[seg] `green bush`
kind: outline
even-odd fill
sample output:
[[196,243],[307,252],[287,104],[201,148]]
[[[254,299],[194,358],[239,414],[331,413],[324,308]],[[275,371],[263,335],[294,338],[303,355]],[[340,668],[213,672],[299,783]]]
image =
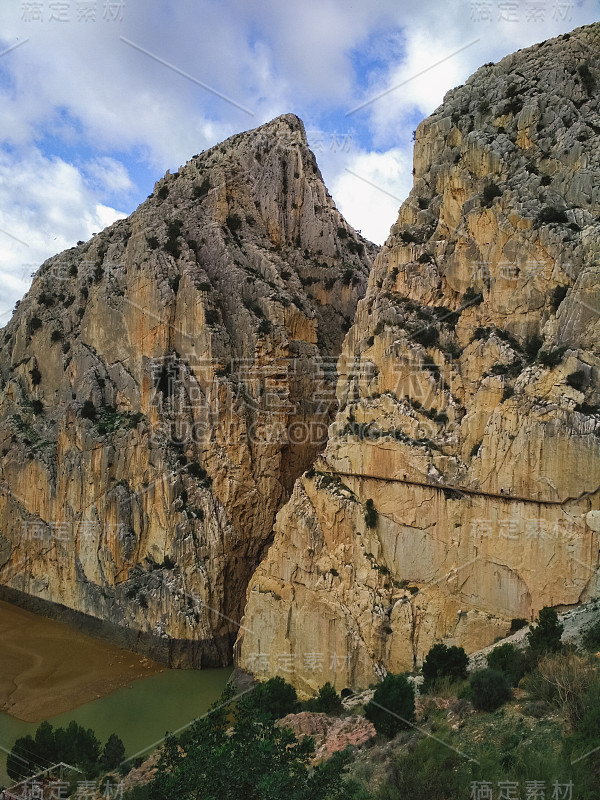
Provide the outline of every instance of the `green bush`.
[[242,697],[239,702],[239,708],[243,713],[264,719],[279,719],[300,709],[295,688],[279,675],[264,682],[260,683],[250,692]]
[[429,325],[411,333],[411,338],[416,342],[420,344],[424,347],[433,347],[437,345],[439,341],[439,332],[433,325]]
[[460,787],[460,778],[461,756],[446,747],[443,740],[426,737],[407,753],[404,748],[392,761],[386,771],[385,780],[374,796],[379,800],[455,800],[459,798],[468,798],[470,789]]
[[466,678],[467,674],[468,658],[463,648],[454,646],[448,647],[441,642],[433,646],[428,653],[423,664],[422,671],[424,679],[422,690],[427,693],[434,687],[437,680],[448,677],[456,681]]
[[42,321],[38,316],[34,316],[30,318],[27,325],[28,329],[29,335],[31,335],[41,328],[43,325]]
[[194,185],[192,194],[194,199],[198,200],[206,196],[210,188],[210,180],[206,177],[202,183],[203,184],[196,184]]
[[535,359],[539,352],[543,344],[543,339],[538,335],[533,335],[526,338],[524,345],[524,351],[528,359],[531,360]]
[[512,686],[517,686],[517,685],[525,673],[525,662],[522,652],[510,643],[506,643],[495,648],[487,655],[487,663],[489,668],[501,672],[506,675]]
[[539,654],[558,651],[562,648],[561,638],[563,630],[563,625],[559,623],[557,614],[555,610],[548,607],[543,607],[539,613],[537,624],[531,628],[528,634],[528,639],[529,645],[533,652]]
[[125,747],[120,737],[113,733],[109,737],[104,747],[100,760],[101,769],[106,772],[116,769],[121,763],[125,756]]
[[495,198],[502,196],[502,191],[494,181],[485,185],[482,194],[483,201],[483,205],[490,207],[492,204]]
[[600,618],[599,618],[585,629],[582,635],[582,644],[585,649],[589,651],[600,651]]
[[406,244],[414,243],[418,243],[417,239],[411,232],[407,231],[402,231],[400,234],[400,239]]
[[377,732],[391,739],[399,731],[409,727],[415,716],[414,690],[404,674],[395,675],[390,673],[378,685],[372,699],[365,708],[365,715],[374,725]]
[[461,304],[462,306],[475,305],[480,305],[483,301],[483,294],[476,291],[473,287],[469,287],[465,292],[462,298]]
[[509,635],[511,635],[524,627],[528,624],[526,619],[522,618],[513,618],[511,621],[511,626],[509,631]]
[[316,697],[308,701],[304,704],[306,709],[314,712],[332,714],[341,713],[343,709],[341,698],[337,693],[335,689],[329,681],[320,688]]
[[577,796],[582,800],[597,800],[598,794],[598,784],[600,780],[600,681],[596,680],[585,695],[583,706],[585,711],[573,734],[564,740],[564,750],[566,758],[571,762],[574,770],[574,782],[577,787]]
[[218,323],[220,318],[217,310],[213,309],[205,309],[205,318],[207,325],[214,325]]
[[44,406],[42,400],[36,399],[31,402],[31,411],[36,415],[40,415],[44,413]]
[[566,347],[560,347],[550,350],[540,350],[537,355],[536,360],[544,366],[552,368],[561,363]]
[[91,400],[86,400],[83,404],[81,414],[82,418],[92,420],[90,421],[95,421],[97,416],[96,411],[94,404]]
[[[7,774],[14,780],[33,775],[43,769],[47,768],[48,764],[63,761],[81,769],[88,778],[95,776],[99,773],[101,744],[91,729],[85,729],[72,720],[66,729],[60,728],[54,729],[50,723],[44,722],[38,727],[34,738],[30,735],[17,739],[7,759]],[[108,753],[115,756],[114,739]]]
[[565,298],[568,290],[567,286],[558,285],[554,289],[551,295],[550,302],[551,300],[551,306],[555,312]]
[[547,206],[540,210],[537,218],[538,224],[545,224],[552,223],[563,224],[569,221],[564,209],[560,209],[555,207]]
[[583,390],[587,382],[587,378],[586,373],[582,370],[578,370],[569,374],[566,378],[566,384],[571,387],[579,391]]
[[577,70],[581,80],[583,86],[586,92],[589,96],[593,95],[596,84],[596,81],[587,64],[584,63],[578,66]]
[[227,216],[226,223],[227,227],[232,234],[236,234],[240,230],[242,226],[242,220],[240,216],[236,213],[232,213]]
[[181,220],[175,219],[168,222],[167,227],[167,239],[164,245],[164,250],[172,256],[176,260],[179,258],[180,250],[179,238],[181,234],[183,223]]
[[474,707],[479,710],[486,711],[493,711],[511,698],[511,691],[507,677],[504,673],[498,670],[488,668],[473,673],[470,680],[471,697]]
[[374,506],[374,503],[372,499],[368,499],[365,505],[366,509],[365,514],[365,523],[368,528],[375,528],[377,524],[378,517],[378,513]]

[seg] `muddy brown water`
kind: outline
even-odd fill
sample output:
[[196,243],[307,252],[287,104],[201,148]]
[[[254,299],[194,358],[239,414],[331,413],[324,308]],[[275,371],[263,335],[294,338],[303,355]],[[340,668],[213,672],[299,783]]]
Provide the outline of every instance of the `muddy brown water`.
[[123,650],[109,643],[86,635],[63,624],[0,601],[0,786],[10,782],[5,773],[5,757],[16,738],[34,733],[40,722],[47,719],[56,726],[66,726],[71,719],[94,730],[103,742],[114,732],[123,739],[128,757],[148,747],[171,731],[177,730],[205,712],[220,695],[231,673],[231,668],[200,670],[170,670],[146,657]]

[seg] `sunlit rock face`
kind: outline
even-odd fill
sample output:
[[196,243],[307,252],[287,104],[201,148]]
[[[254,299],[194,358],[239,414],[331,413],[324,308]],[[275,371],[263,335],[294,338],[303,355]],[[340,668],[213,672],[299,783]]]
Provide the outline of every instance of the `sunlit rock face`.
[[244,626],[237,647],[240,665],[260,676],[279,673],[307,692],[329,680],[337,686],[365,687],[385,671],[413,670],[437,640],[475,650],[509,631],[513,618],[531,619],[543,606],[571,606],[598,594],[600,451],[600,27],[597,23],[483,66],[417,128],[414,152],[414,186],[376,262],[339,361],[338,410],[323,457],[296,484],[290,501],[278,514],[273,545],[250,582]]
[[[0,338],[0,579],[7,597],[81,623],[130,647],[146,650],[173,666],[229,664],[249,580],[272,533],[275,514],[289,496],[294,483],[322,449],[335,407],[336,362],[359,300],[364,294],[374,248],[347,225],[328,193],[299,119],[290,114],[214,147],[157,183],[153,194],[129,218],[44,263]],[[39,599],[58,605],[39,606]]]

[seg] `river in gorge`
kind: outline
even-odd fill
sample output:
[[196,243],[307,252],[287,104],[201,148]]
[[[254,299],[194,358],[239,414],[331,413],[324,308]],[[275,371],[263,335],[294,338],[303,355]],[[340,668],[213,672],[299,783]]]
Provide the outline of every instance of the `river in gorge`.
[[149,754],[166,733],[180,729],[207,711],[210,705],[219,697],[231,674],[231,668],[198,670],[175,670],[167,669],[142,656],[122,650],[108,643],[74,631],[65,625],[0,602],[0,639],[2,650],[0,666],[0,785],[11,785],[6,772],[6,753],[18,737],[34,734],[40,722],[47,718],[54,726],[65,727],[72,719],[86,728],[92,728],[103,743],[114,732],[123,740],[128,758],[143,750],[142,755]]

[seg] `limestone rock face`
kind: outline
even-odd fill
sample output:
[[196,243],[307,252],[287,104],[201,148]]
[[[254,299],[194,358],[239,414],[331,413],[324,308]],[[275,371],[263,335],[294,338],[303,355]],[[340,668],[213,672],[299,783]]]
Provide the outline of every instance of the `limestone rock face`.
[[600,448],[600,28],[597,23],[483,66],[462,86],[448,93],[442,105],[417,128],[414,152],[414,186],[376,263],[339,361],[339,408],[324,455],[296,484],[291,500],[278,514],[274,543],[250,583],[244,626],[238,644],[239,664],[259,676],[278,672],[308,693],[329,679],[337,687],[364,688],[385,671],[413,670],[437,640],[478,650],[509,630],[513,618],[531,619],[543,606],[572,606],[598,594]]
[[291,729],[297,738],[301,739],[308,736],[315,740],[315,752],[311,763],[319,763],[328,759],[336,752],[342,751],[349,746],[360,746],[374,739],[376,735],[375,727],[372,723],[361,716],[331,717],[326,714],[306,711],[294,714],[290,714],[281,719],[277,723],[280,727]]
[[326,190],[300,120],[288,114],[198,155],[175,174],[167,174],[136,212],[81,245],[46,261],[0,338],[0,581],[10,595],[45,600],[116,626],[126,645],[148,650],[172,665],[220,665],[229,663],[250,577],[272,532],[274,517],[298,478],[322,448],[335,407],[336,362],[360,297],[364,296],[374,248],[347,225]]

